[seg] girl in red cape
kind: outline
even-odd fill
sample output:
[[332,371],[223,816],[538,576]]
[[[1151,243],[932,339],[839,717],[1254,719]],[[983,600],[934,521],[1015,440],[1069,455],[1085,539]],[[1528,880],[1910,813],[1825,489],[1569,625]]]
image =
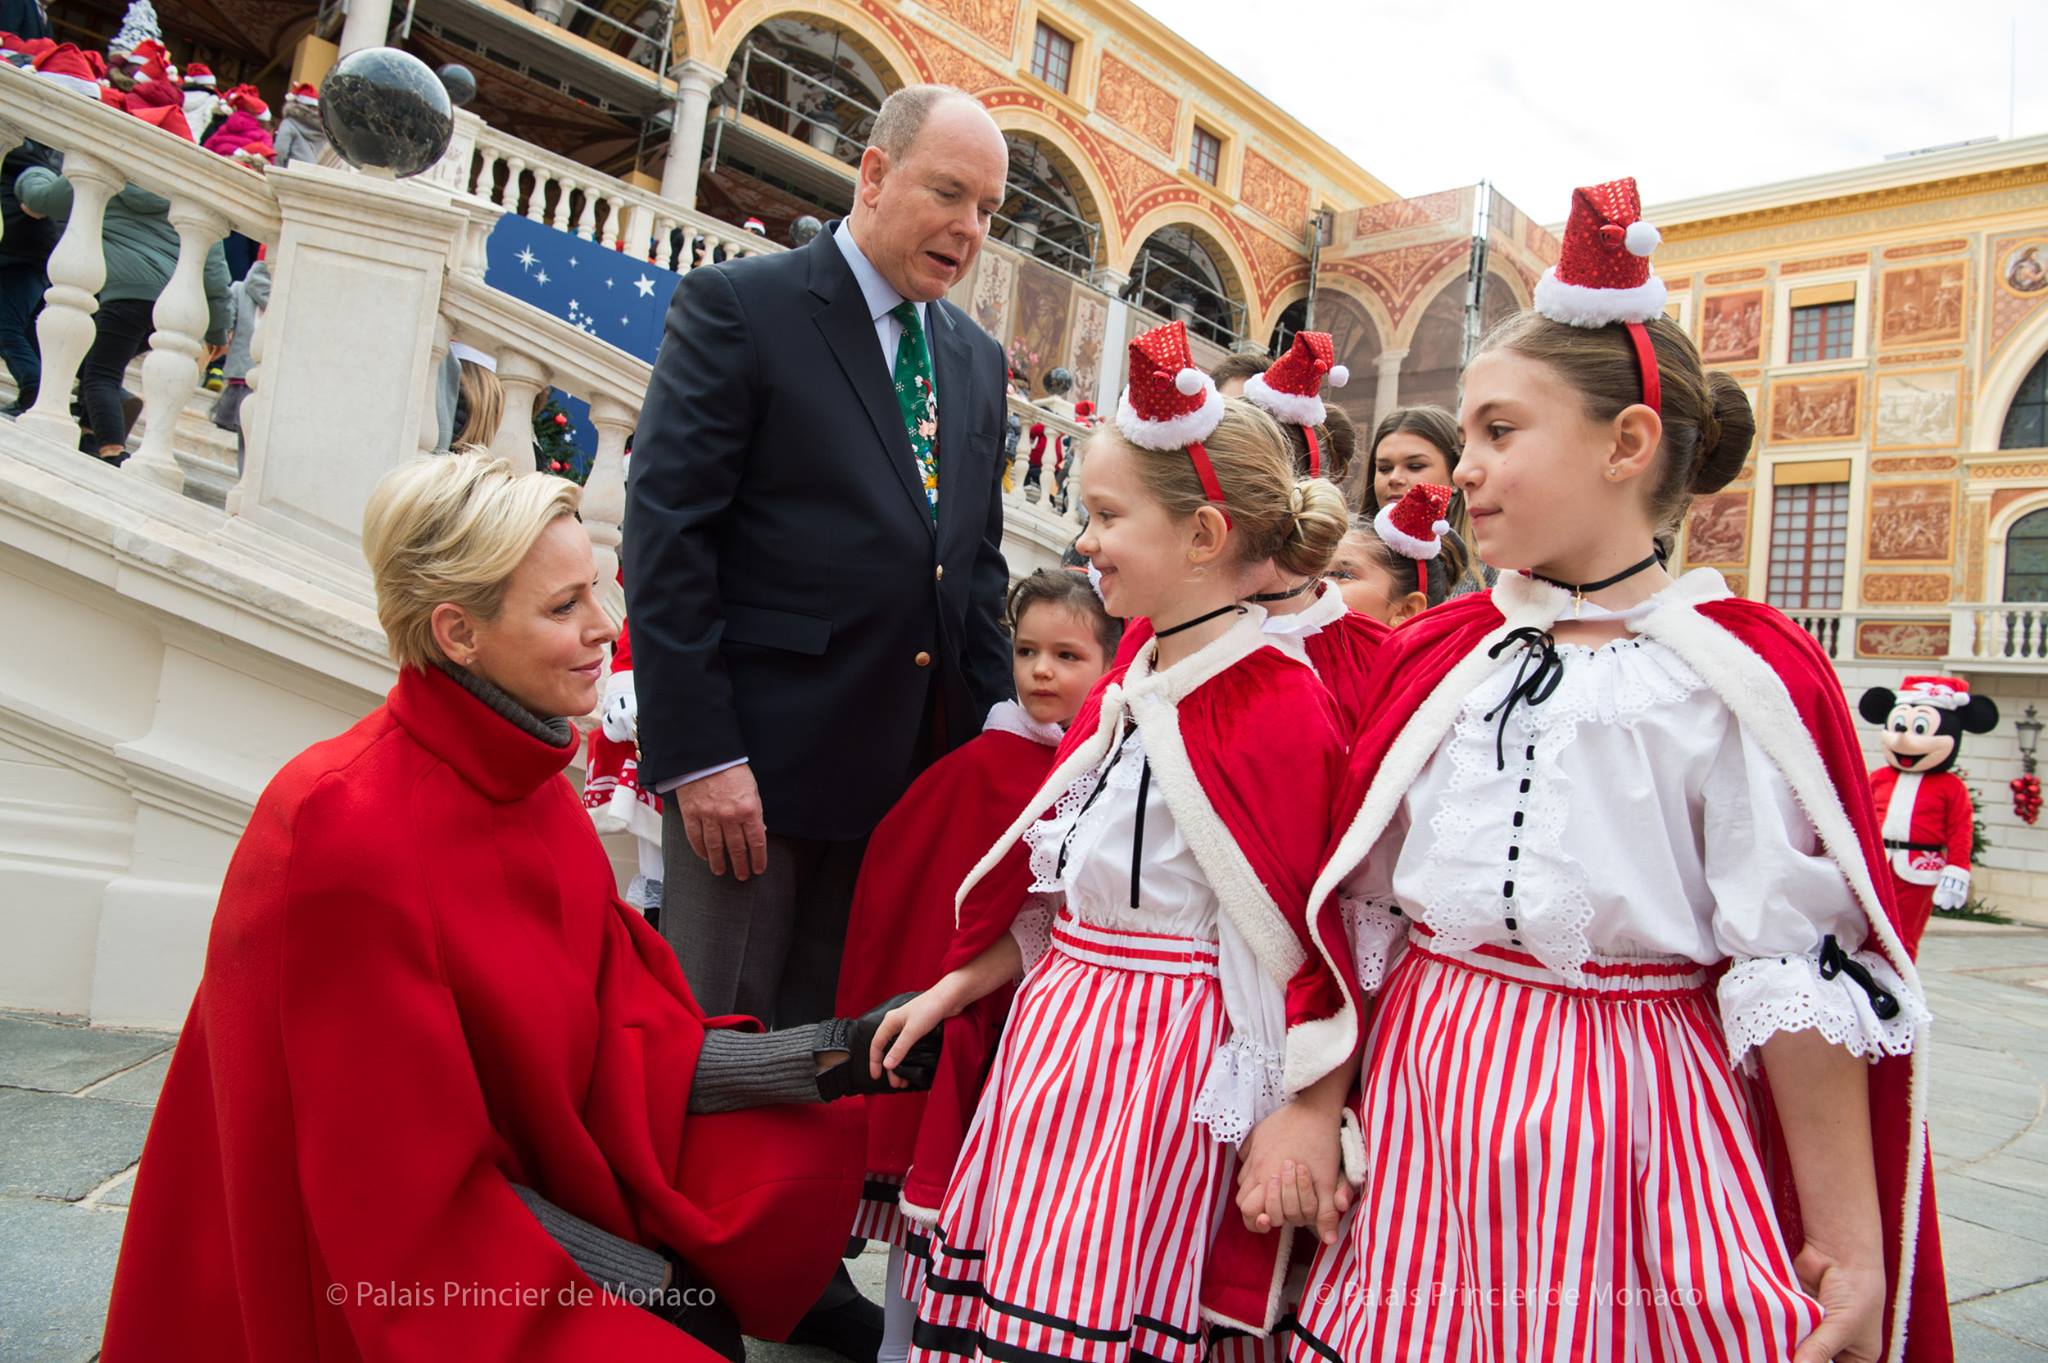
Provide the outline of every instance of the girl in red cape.
[[[1006,604],[1017,699],[993,706],[981,735],[948,754],[919,777],[871,836],[853,897],[838,996],[840,1010],[857,1015],[902,994],[928,988],[939,979],[955,933],[954,892],[1048,776],[1056,747],[1115,650],[1118,628],[1087,579],[1075,571],[1041,569],[1016,584]],[[927,1096],[906,1093],[867,1100],[868,1173],[853,1235],[891,1245],[881,1363],[901,1363],[907,1356],[914,1313],[903,1286],[906,1228],[897,1200],[911,1161]],[[1011,857],[1021,867],[1026,855],[1020,844]]]
[[[385,705],[289,762],[261,795],[223,884],[201,980],[143,1150],[101,1353],[105,1360],[270,1360],[716,1361],[690,1328],[736,1351],[739,1331],[780,1339],[833,1273],[855,1201],[861,1164],[857,1105],[819,1106],[822,1097],[872,1087],[868,1066],[830,1062],[867,1041],[881,1016],[763,1034],[747,1019],[706,1019],[664,940],[616,896],[610,863],[563,772],[577,750],[568,717],[591,711],[611,628],[597,602],[590,541],[575,517],[580,488],[480,454],[425,459],[388,475],[370,497],[363,542],[400,676]],[[716,1332],[691,1310],[730,1314]]]
[[[1310,665],[1331,695],[1346,740],[1363,720],[1362,702],[1380,645],[1388,633],[1386,624],[1351,607],[1334,582],[1322,580],[1327,563],[1288,572],[1276,560],[1252,578],[1246,599],[1266,609],[1265,629],[1279,649]],[[1326,333],[1302,332],[1278,361],[1243,381],[1244,399],[1272,415],[1287,437],[1297,475],[1342,484],[1349,461],[1329,432],[1330,411],[1320,394],[1325,382],[1341,388],[1349,379],[1347,367],[1333,364],[1333,343]],[[1116,665],[1126,667],[1153,635],[1150,620],[1132,619],[1117,650]]]
[[[913,1339],[913,1363],[976,1357],[1198,1363],[1209,1322],[1266,1331],[1276,1310],[1287,1239],[1222,1220],[1238,1146],[1292,1094],[1313,1091],[1289,1111],[1325,1182],[1334,1187],[1344,1069],[1360,1034],[1335,917],[1313,931],[1304,900],[1344,747],[1325,692],[1308,668],[1271,645],[1260,608],[1239,602],[1272,559],[1298,577],[1319,571],[1347,524],[1341,494],[1325,480],[1296,480],[1279,427],[1255,406],[1221,397],[1189,360],[1185,332],[1177,322],[1136,337],[1117,427],[1094,436],[1084,491],[1091,520],[1078,545],[1097,569],[1110,613],[1165,622],[1128,668],[1112,670],[1074,721],[1048,779],[960,888],[963,965],[886,1020],[872,1053],[879,1074],[907,1043],[1023,974],[992,1068],[932,1223]],[[1020,838],[1028,849],[1029,882],[970,916],[965,906],[1003,870]],[[1213,1269],[1235,1289],[1205,1313],[1198,1292]]]
[[1484,560],[1508,568],[1493,591],[1434,607],[1395,633],[1383,653],[1372,721],[1354,744],[1334,841],[1309,902],[1341,906],[1363,990],[1377,996],[1357,1105],[1368,1175],[1344,1237],[1315,1258],[1290,1355],[1298,1363],[1344,1358],[1947,1359],[1951,1353],[1923,1125],[1925,1002],[1874,869],[1883,858],[1840,681],[1805,634],[1770,608],[1735,599],[1709,569],[1670,579],[1651,538],[1742,469],[1755,432],[1747,400],[1665,316],[1633,180],[1577,191],[1558,264],[1536,289],[1536,309],[1497,326],[1463,376],[1464,452],[1457,469]]

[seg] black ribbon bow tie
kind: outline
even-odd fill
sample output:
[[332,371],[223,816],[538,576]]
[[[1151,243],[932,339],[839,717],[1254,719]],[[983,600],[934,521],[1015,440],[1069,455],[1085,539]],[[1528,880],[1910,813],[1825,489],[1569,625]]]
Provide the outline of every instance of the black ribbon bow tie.
[[1497,659],[1510,648],[1519,645],[1524,651],[1513,683],[1504,699],[1483,717],[1487,720],[1499,719],[1496,744],[1497,770],[1505,770],[1504,747],[1505,733],[1513,708],[1518,703],[1540,705],[1554,693],[1562,679],[1564,666],[1553,637],[1548,631],[1534,626],[1525,626],[1512,631],[1489,650],[1489,657]]
[[1869,995],[1874,1013],[1879,1019],[1889,1021],[1899,1015],[1900,1005],[1896,998],[1876,982],[1869,970],[1842,949],[1832,934],[1824,937],[1819,959],[1818,972],[1822,979],[1831,980],[1845,973]]

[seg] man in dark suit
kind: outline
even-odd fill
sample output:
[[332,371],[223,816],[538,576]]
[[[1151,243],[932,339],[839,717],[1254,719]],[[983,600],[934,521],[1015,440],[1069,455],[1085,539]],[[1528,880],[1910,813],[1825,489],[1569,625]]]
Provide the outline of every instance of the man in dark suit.
[[965,93],[926,85],[890,96],[863,157],[854,210],[800,250],[691,270],[676,293],[636,436],[625,531],[625,575],[640,697],[641,777],[664,792],[668,838],[663,925],[701,1002],[713,1014],[739,1009],[781,1026],[831,1015],[848,898],[866,835],[922,766],[977,731],[989,707],[1010,692],[1008,646],[998,621],[1007,578],[1000,547],[1005,362],[999,345],[941,296],[968,272],[1005,193],[1008,149],[988,114]]

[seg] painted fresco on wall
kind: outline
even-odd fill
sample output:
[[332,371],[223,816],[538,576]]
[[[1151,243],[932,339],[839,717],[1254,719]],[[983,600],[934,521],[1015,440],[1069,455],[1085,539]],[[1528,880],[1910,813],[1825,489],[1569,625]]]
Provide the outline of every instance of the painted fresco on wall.
[[2048,242],[2028,241],[2014,247],[1998,267],[1998,277],[2005,288],[2011,292],[2023,296],[2036,296],[2048,291]]
[[1866,557],[1869,561],[1946,562],[1952,558],[1956,485],[1950,481],[1875,485],[1870,488]]
[[1689,566],[1716,565],[1740,566],[1747,562],[1751,493],[1747,490],[1717,493],[1696,499],[1689,510],[1686,527],[1685,561]]
[[1865,621],[1859,624],[1856,645],[1858,656],[1904,660],[1935,660],[1946,655],[1949,638],[1949,622],[1945,620]]
[[1101,373],[1108,309],[1106,297],[1089,290],[1075,290],[1074,317],[1069,331],[1073,338],[1070,368],[1074,375],[1073,399],[1094,401]]
[[1764,296],[1761,290],[1706,296],[1701,305],[1700,347],[1702,359],[1709,363],[1755,362],[1760,358],[1763,330]]
[[1951,369],[1897,374],[1881,374],[1877,381],[1877,395],[1872,449],[1918,448],[1953,445],[1959,442],[1959,395],[1961,370]]
[[1004,253],[985,249],[981,255],[969,313],[982,329],[1000,342],[1005,342],[1008,335],[1012,291],[1015,283],[1016,265],[1014,259]]
[[1884,346],[1918,344],[1962,338],[1965,264],[1960,260],[1907,269],[1884,271],[1880,296],[1880,343]]
[[1774,381],[1771,390],[1769,437],[1775,443],[1792,443],[1853,440],[1859,428],[1862,385],[1861,374],[1795,381]]
[[1045,396],[1044,377],[1052,368],[1066,364],[1066,341],[1074,282],[1070,276],[1028,259],[1020,264],[1008,350],[1013,368],[1029,377],[1032,396]]

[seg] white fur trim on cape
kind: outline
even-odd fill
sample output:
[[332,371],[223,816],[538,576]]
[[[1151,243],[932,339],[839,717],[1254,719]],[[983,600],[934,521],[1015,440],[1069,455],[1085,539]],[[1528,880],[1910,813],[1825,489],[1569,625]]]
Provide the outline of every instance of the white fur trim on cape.
[[1418,560],[1434,560],[1441,554],[1441,537],[1426,541],[1409,535],[1397,527],[1392,518],[1392,513],[1398,503],[1390,502],[1379,509],[1374,518],[1374,528],[1380,539],[1407,557]]
[[1305,395],[1279,392],[1270,385],[1263,374],[1254,374],[1244,381],[1243,396],[1280,420],[1293,424],[1307,426],[1321,425],[1326,419],[1328,411],[1320,395]]
[[1007,700],[999,702],[992,707],[984,723],[983,732],[998,731],[1014,734],[1049,747],[1057,747],[1064,737],[1064,728],[1056,723],[1042,723],[1032,718],[1020,702]]
[[1652,274],[1643,285],[1628,289],[1599,288],[1566,283],[1558,278],[1554,266],[1545,270],[1534,291],[1533,301],[1535,310],[1554,321],[1578,327],[1595,328],[1618,322],[1647,322],[1661,315],[1667,300],[1667,289],[1660,277]]
[[1193,412],[1168,420],[1151,420],[1140,415],[1131,404],[1128,386],[1120,396],[1117,415],[1118,429],[1126,440],[1138,447],[1162,452],[1184,449],[1188,444],[1205,440],[1214,433],[1225,412],[1225,401],[1211,381],[1207,386],[1203,404]]
[[898,1209],[903,1218],[923,1230],[929,1231],[936,1223],[939,1218],[939,1210],[935,1208],[927,1208],[910,1203],[899,1194]]
[[1262,1321],[1240,1321],[1205,1306],[1200,1309],[1199,1315],[1205,1322],[1241,1331],[1258,1339],[1268,1338],[1271,1332],[1271,1322],[1277,1322],[1282,1296],[1293,1254],[1295,1227],[1283,1226],[1278,1229],[1282,1241],[1275,1254],[1274,1272],[1268,1286],[1266,1305]]
[[1354,1185],[1363,1183],[1366,1176],[1366,1155],[1361,1127],[1355,1111],[1347,1104],[1342,1111],[1339,1132],[1341,1165],[1345,1178]]

